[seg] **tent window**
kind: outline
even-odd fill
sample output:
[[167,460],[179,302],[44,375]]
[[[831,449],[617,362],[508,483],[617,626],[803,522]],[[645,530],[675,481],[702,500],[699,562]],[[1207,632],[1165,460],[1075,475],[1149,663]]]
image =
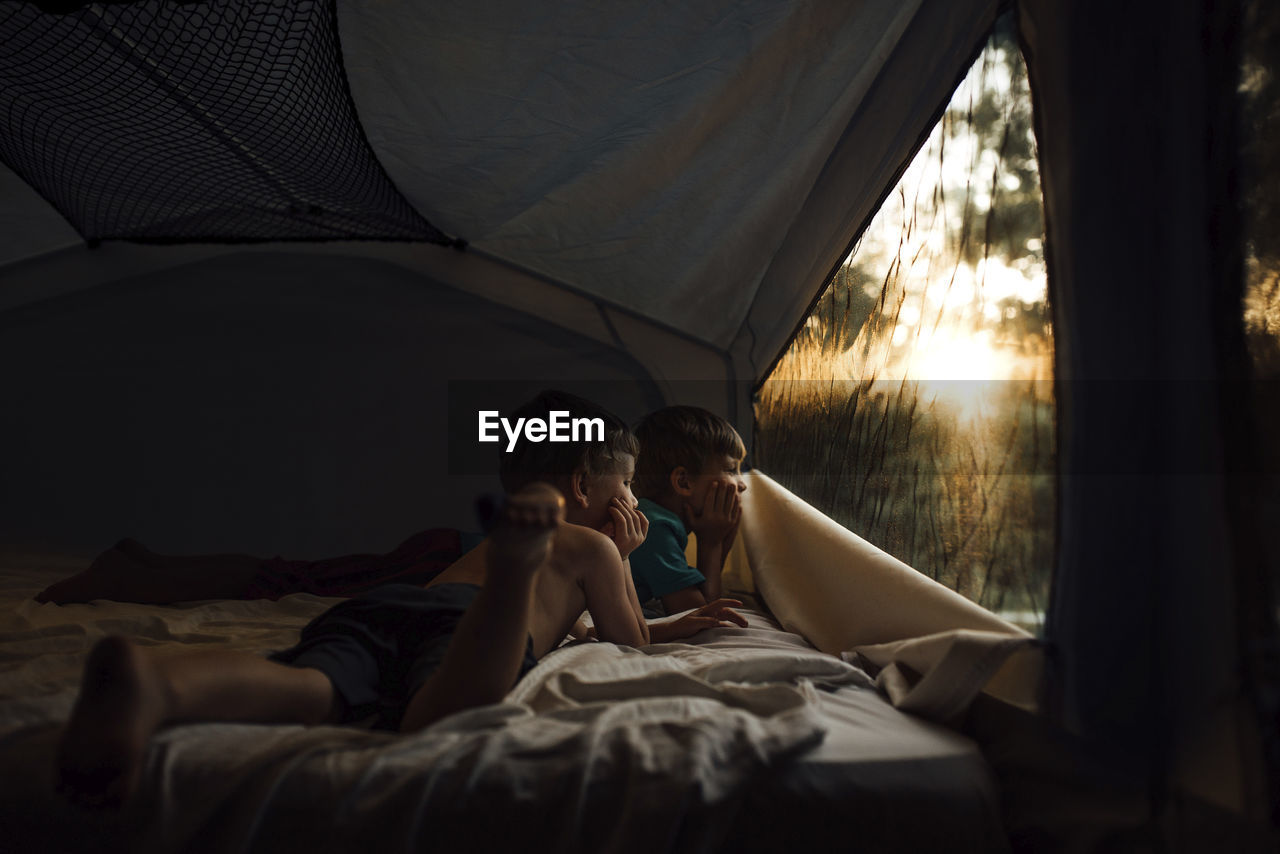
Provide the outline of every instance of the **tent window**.
[[1053,345],[1047,294],[1041,195],[1026,72],[1010,15],[1001,19],[934,129],[820,297],[805,324],[756,396],[756,465],[854,532],[945,585],[1035,632],[1042,627],[1051,570],[1055,519]]

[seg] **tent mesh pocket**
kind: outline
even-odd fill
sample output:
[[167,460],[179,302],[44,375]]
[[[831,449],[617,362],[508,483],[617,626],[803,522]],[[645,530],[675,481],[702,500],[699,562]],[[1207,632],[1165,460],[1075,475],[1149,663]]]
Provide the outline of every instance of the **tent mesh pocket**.
[[44,13],[32,4],[0,3],[0,160],[37,190],[89,240],[122,239],[145,242],[376,239],[452,242],[410,207],[378,163],[358,121],[342,67],[334,2],[238,2],[94,4],[65,14]]

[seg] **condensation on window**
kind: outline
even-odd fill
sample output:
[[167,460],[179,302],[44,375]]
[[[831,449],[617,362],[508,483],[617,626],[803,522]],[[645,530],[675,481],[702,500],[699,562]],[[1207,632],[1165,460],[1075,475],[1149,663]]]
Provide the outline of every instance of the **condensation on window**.
[[1042,204],[1027,76],[1010,15],[1000,21],[927,140],[828,285],[799,333],[756,395],[755,461],[760,468],[857,534],[950,588],[1032,631],[1042,630],[1051,572],[1055,521],[1053,343],[1047,292]]

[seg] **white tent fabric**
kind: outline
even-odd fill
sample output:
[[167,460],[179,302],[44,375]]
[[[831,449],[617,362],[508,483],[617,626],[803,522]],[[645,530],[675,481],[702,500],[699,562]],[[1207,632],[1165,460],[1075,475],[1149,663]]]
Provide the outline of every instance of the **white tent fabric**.
[[[727,353],[740,340],[736,380],[759,381],[887,184],[919,140],[993,20],[995,2],[753,2],[702,1],[669,5],[581,2],[542,7],[516,3],[343,3],[338,6],[344,61],[358,112],[377,157],[420,214],[473,247],[461,262],[442,251],[426,251],[425,275],[463,289],[498,288],[511,300],[535,277]],[[0,267],[66,245],[69,235],[39,198],[6,175],[0,226]],[[625,343],[643,363],[656,360],[672,336],[638,331]],[[553,299],[530,309],[563,326],[574,322]],[[181,256],[158,247],[141,255]]]
[[[339,10],[348,76],[372,145],[398,187],[439,228],[468,240],[471,246],[727,349],[750,311],[769,270],[833,154],[842,144],[855,146],[859,168],[878,181],[898,167],[939,103],[937,93],[920,91],[920,78],[954,82],[991,19],[995,3],[931,3],[872,0],[844,3],[711,2],[664,4],[605,3],[582,0],[545,7],[494,0],[467,4],[342,4]],[[847,127],[886,86],[897,95],[897,114],[860,123],[856,140],[844,140]],[[768,286],[807,303],[827,271],[814,278],[773,277]],[[884,68],[908,52],[916,61],[915,80],[885,79]],[[848,244],[847,221],[830,220],[808,226],[846,235],[838,252]],[[843,176],[842,195],[860,195],[856,176]],[[794,325],[798,317],[778,316],[773,322]]]
[[[955,628],[1030,637],[1026,633],[886,553],[809,505],[766,475],[757,472],[748,477],[749,488],[743,495],[743,540],[752,574],[760,591],[783,626],[804,635],[821,650],[836,654],[859,646],[881,644]],[[793,568],[804,567],[803,575]]]
[[877,680],[898,707],[939,721],[957,717],[982,689],[1020,708],[1035,709],[1043,655],[1031,636],[893,557],[818,511],[763,473],[751,472],[743,497],[742,554],[757,589],[781,624],[824,651],[857,660],[868,660],[881,669]]

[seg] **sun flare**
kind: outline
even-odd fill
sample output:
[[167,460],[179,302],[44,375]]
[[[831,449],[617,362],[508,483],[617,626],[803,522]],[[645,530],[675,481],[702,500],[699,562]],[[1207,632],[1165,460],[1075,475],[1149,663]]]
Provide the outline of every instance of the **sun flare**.
[[907,369],[907,378],[927,383],[958,381],[989,381],[1008,377],[1010,367],[1003,355],[991,347],[988,336],[980,333],[967,338],[939,331],[923,347],[908,356]]
[[936,401],[952,409],[965,421],[981,415],[985,402],[1001,381],[1013,378],[1017,369],[1016,358],[992,345],[990,333],[980,332],[965,336],[951,330],[939,329],[926,341],[904,355],[906,377],[919,383],[922,399]]

